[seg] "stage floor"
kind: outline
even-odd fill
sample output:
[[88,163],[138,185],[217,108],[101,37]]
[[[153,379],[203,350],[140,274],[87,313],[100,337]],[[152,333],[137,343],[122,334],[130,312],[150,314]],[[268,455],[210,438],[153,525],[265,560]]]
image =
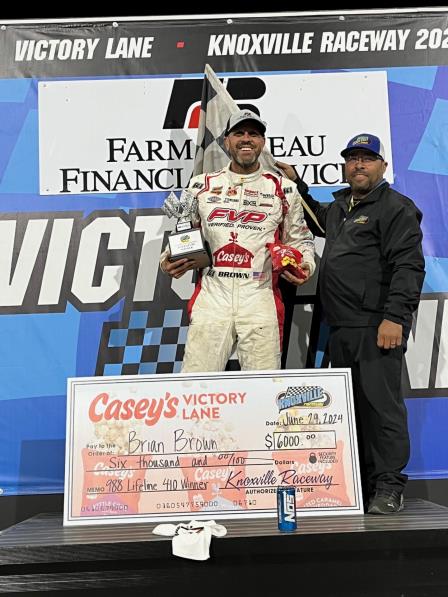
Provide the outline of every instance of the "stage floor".
[[364,597],[446,597],[448,593],[448,508],[419,499],[407,499],[402,513],[385,516],[359,515],[298,517],[298,531],[286,534],[278,532],[276,519],[244,519],[219,521],[229,530],[226,537],[212,540],[210,561],[198,562],[174,557],[171,553],[171,539],[151,534],[156,523],[110,526],[62,527],[62,514],[39,514],[0,533],[0,593],[19,593],[37,591],[56,591],[60,595],[91,595],[107,589],[117,592],[132,588],[133,595],[144,595],[150,586],[159,595],[172,595],[191,586],[192,581],[221,594],[230,590],[238,596],[243,590],[246,595],[284,589],[314,597]]

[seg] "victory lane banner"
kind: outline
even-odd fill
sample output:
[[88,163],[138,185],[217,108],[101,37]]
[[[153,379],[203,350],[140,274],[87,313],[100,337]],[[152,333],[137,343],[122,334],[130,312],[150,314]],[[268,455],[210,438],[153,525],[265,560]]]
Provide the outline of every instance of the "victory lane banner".
[[363,513],[350,369],[327,370],[303,370],[154,375],[78,378],[68,379],[64,525],[84,525],[166,521],[187,519],[255,517],[276,517],[276,487],[296,487],[297,515],[358,514]]

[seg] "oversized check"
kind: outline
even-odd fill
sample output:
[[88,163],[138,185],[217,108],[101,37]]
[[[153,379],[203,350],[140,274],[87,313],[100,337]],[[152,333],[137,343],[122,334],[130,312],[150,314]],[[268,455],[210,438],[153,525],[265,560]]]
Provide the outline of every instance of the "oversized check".
[[298,516],[363,513],[350,369],[302,370],[78,378],[68,379],[67,428],[64,525],[78,525],[213,518],[262,517],[276,516],[276,494],[278,486],[295,486]]

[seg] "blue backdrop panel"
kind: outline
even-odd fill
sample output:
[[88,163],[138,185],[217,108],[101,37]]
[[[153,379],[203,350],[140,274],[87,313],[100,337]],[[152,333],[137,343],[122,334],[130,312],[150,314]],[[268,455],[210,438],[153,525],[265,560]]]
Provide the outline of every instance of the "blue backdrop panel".
[[405,472],[413,479],[439,479],[448,477],[448,450],[446,442],[446,422],[448,418],[448,398],[433,398],[431,399],[413,399],[406,402],[408,410],[409,426],[412,439],[411,452],[411,458]]
[[[61,313],[0,314],[0,490],[4,495],[61,492],[63,488],[65,421],[66,377],[95,375],[99,371],[104,374],[143,373],[179,370],[187,323],[182,311],[184,303],[171,296],[166,306],[136,305],[126,296],[104,311],[81,312],[69,303]],[[428,271],[424,289],[425,293],[448,293],[448,209],[448,68],[444,66],[421,66],[382,69],[387,71],[392,145],[396,189],[412,198],[423,212],[424,249]],[[126,213],[133,209],[159,208],[167,193],[137,193],[71,196],[39,196],[38,121],[37,79],[0,79],[0,217],[9,218],[12,214],[27,213],[78,212],[84,217],[96,210],[122,209]],[[412,456],[407,471],[412,478],[448,478],[446,451],[442,446],[443,424],[448,415],[448,398],[424,398],[407,400],[412,440]],[[311,189],[316,199],[327,201],[336,188]]]

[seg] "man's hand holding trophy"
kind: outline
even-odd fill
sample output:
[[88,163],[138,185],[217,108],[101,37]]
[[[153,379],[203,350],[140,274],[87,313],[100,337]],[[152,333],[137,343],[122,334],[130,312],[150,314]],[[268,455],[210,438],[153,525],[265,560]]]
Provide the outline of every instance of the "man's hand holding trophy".
[[186,271],[190,269],[201,269],[210,265],[211,261],[210,254],[200,228],[195,228],[193,224],[199,222],[198,205],[197,199],[189,190],[183,190],[179,198],[172,191],[166,199],[162,207],[162,209],[168,217],[173,217],[177,218],[176,231],[168,236],[168,242],[169,254],[167,258],[170,263],[174,263],[174,267],[165,266],[165,270],[176,278],[177,274],[181,275]]

